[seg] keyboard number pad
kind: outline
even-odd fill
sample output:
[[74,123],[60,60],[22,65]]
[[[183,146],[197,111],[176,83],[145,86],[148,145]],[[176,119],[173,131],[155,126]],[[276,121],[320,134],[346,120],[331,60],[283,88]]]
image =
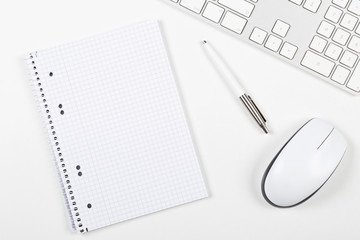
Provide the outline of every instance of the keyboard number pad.
[[339,84],[341,84],[356,92],[360,92],[360,66],[359,62],[360,44],[360,25],[359,21],[360,15],[360,0],[332,0],[332,5],[329,6],[324,16],[324,20],[320,24],[315,35],[309,45],[309,49],[305,54],[301,62],[301,65],[330,79]]

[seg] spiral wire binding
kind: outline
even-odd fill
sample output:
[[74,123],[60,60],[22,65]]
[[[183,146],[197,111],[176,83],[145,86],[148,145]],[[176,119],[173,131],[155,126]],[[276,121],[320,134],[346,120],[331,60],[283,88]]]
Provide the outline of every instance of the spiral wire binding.
[[[58,140],[50,111],[47,102],[42,84],[36,64],[35,59],[37,56],[37,52],[29,53],[29,58],[26,58],[30,67],[30,73],[32,82],[35,84],[35,88],[38,87],[36,90],[36,95],[40,97],[38,97],[39,102],[39,106],[41,109],[41,104],[43,104],[45,111],[45,122],[48,122],[48,129],[52,137],[50,137],[51,142],[55,144],[55,151],[54,148],[55,160],[59,159],[59,163],[60,168],[57,166],[58,173],[61,180],[63,192],[66,200],[66,204],[69,211],[72,225],[75,229],[76,225],[81,233],[89,230],[86,228],[84,229],[81,221],[80,214],[76,205],[75,197],[72,188],[67,171],[64,158],[60,148],[60,144]],[[76,221],[75,223],[74,217],[72,213],[75,215]],[[70,198],[69,200],[67,193],[69,194]]]

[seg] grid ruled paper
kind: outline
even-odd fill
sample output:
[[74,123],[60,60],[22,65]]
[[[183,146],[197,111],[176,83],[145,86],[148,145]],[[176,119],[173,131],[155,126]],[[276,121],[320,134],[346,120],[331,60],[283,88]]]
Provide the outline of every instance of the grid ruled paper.
[[45,50],[36,52],[35,62],[38,79],[42,89],[42,104],[46,103],[49,107],[43,110],[46,120],[51,119],[52,127],[48,127],[49,133],[56,159],[57,166],[60,170],[76,230],[88,231],[206,197],[207,193],[168,59],[157,21],[149,21],[126,28]]

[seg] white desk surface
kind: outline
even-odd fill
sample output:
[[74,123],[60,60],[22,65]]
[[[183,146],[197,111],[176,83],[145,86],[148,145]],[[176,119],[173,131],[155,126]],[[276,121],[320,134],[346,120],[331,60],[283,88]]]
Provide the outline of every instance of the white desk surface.
[[[0,127],[0,184],[1,188],[0,209],[0,239],[144,239],[164,240],[203,239],[262,239],[291,240],[317,239],[335,240],[342,239],[351,240],[360,239],[359,221],[360,207],[360,97],[355,97],[282,62],[190,16],[158,0],[49,1],[41,0],[24,1],[5,1],[0,9],[1,36]],[[159,19],[176,78],[199,152],[199,156],[210,196],[206,199],[115,225],[82,235],[72,232],[70,226],[46,134],[32,94],[23,60],[23,54],[118,28],[149,19]],[[314,117],[319,117],[330,121],[343,132],[349,143],[349,148],[340,166],[325,186],[309,201],[297,207],[289,209],[280,209],[270,206],[262,197],[260,187],[262,175],[272,158],[293,133],[308,120]],[[239,102],[224,85],[204,53],[200,43],[205,38],[216,45],[243,81],[268,119],[271,134],[266,136],[247,114]]]

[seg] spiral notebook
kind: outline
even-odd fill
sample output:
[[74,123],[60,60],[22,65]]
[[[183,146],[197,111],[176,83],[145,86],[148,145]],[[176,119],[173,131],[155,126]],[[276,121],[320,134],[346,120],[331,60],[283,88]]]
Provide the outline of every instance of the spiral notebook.
[[31,72],[31,76],[55,157],[55,160],[74,229],[80,232],[85,232],[182,204],[207,197],[207,192],[179,97],[157,21],[149,21],[118,30],[48,49],[34,52],[27,55],[27,62]]

